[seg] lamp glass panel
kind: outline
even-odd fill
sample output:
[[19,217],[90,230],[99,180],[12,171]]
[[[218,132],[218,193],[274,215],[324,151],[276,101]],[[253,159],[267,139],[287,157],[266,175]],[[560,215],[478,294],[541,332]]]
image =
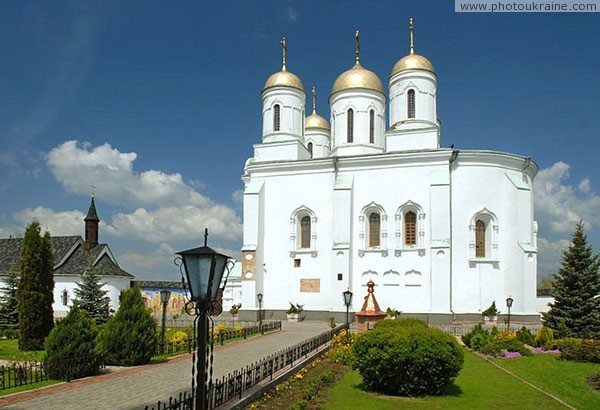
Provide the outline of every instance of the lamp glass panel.
[[215,260],[214,269],[214,277],[212,278],[212,282],[210,300],[215,301],[217,296],[217,292],[221,286],[222,279],[223,280],[227,262],[229,258],[226,256],[217,254],[213,256]]
[[206,299],[208,287],[208,278],[210,271],[212,257],[209,255],[184,255],[184,262],[192,299],[195,300],[205,301]]

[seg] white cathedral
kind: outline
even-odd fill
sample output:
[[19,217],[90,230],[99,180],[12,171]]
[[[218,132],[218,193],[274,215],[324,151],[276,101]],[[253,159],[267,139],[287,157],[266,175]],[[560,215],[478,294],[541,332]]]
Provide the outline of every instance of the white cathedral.
[[329,98],[330,122],[317,114],[313,89],[312,115],[305,117],[306,90],[299,78],[287,70],[285,38],[283,41],[283,69],[267,78],[262,94],[262,141],[254,145],[254,156],[247,160],[242,178],[245,186],[242,261],[243,308],[258,309],[257,294],[262,294],[262,309],[281,317],[291,302],[303,305],[308,318],[324,318],[346,310],[341,293],[350,289],[355,296],[350,311],[359,311],[370,280],[375,283],[375,293],[382,310],[388,307],[438,323],[475,319],[494,301],[505,315],[505,301],[509,296],[515,301],[510,312],[522,320],[539,320],[536,292],[537,252],[532,186],[539,167],[528,157],[498,151],[445,148],[440,147],[440,123],[436,114],[437,78],[432,62],[415,52],[412,19],[410,20],[410,53],[397,61],[392,68],[387,91],[377,75],[362,65],[357,31],[355,64],[336,79]]

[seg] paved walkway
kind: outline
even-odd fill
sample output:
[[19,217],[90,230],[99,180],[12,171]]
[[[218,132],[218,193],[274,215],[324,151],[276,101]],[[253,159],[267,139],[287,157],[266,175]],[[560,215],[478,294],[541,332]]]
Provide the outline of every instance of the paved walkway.
[[[0,407],[7,409],[78,410],[87,409],[143,409],[145,405],[155,405],[158,400],[162,401],[183,391],[191,389],[191,356],[188,355],[171,360],[166,363],[135,367],[105,375],[85,379],[37,390],[34,392],[0,398]],[[232,371],[257,361],[270,354],[329,330],[329,326],[324,322],[311,322],[291,323],[283,322],[283,328],[280,332],[233,343],[223,346],[215,346],[214,355],[214,378],[219,378]]]

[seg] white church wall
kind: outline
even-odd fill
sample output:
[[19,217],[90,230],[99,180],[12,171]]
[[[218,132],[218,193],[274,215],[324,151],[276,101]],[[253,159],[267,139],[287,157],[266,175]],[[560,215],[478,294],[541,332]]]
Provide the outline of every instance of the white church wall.
[[[55,317],[65,317],[77,296],[75,292],[77,288],[77,284],[81,280],[72,276],[68,276],[54,275],[55,284],[53,293],[54,297],[53,309]],[[117,311],[120,305],[119,300],[120,292],[125,289],[129,289],[130,285],[130,278],[126,278],[101,276],[99,282],[104,284],[103,289],[107,291],[107,295],[110,299],[110,309]],[[63,295],[66,290],[66,299]]]

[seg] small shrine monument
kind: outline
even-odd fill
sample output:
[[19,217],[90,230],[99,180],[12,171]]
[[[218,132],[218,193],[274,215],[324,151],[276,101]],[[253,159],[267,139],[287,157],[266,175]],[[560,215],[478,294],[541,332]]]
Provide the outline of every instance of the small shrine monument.
[[354,315],[358,320],[358,325],[357,327],[358,333],[363,333],[373,328],[373,324],[377,321],[387,317],[387,313],[382,311],[379,306],[374,294],[374,289],[375,283],[371,280],[367,283],[368,291],[367,296],[364,297],[364,302],[361,310],[355,313]]

